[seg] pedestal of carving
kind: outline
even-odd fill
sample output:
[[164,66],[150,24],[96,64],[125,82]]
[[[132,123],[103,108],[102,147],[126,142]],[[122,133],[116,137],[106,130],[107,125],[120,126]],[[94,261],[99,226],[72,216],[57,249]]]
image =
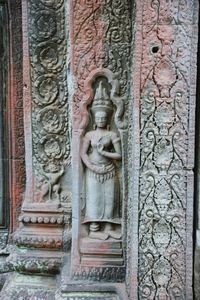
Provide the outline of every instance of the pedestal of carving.
[[122,245],[122,240],[117,241],[113,239],[110,239],[106,241],[105,241],[98,240],[87,238],[80,240],[80,252],[82,256],[82,265],[89,266],[90,264],[101,265],[106,265],[106,263],[110,265],[111,266],[123,266],[124,263]]

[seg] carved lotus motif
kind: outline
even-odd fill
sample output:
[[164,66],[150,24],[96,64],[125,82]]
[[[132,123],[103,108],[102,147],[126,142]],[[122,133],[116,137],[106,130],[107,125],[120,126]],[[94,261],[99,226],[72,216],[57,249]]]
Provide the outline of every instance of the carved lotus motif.
[[[153,272],[153,276],[156,283],[158,285],[161,287],[167,287],[167,285],[171,277],[171,266],[167,259],[165,259],[162,255],[161,258],[155,263]],[[162,298],[158,298],[156,299],[160,299]]]
[[164,217],[167,212],[169,204],[170,204],[172,196],[171,194],[171,190],[168,184],[165,179],[162,179],[157,185],[155,191],[155,202],[158,208],[159,212],[162,217]]
[[110,32],[110,42],[112,42],[116,43],[122,41],[123,37],[121,29],[120,31],[118,27],[113,27]]
[[65,129],[64,119],[64,115],[63,115],[61,110],[57,109],[53,109],[51,108],[49,109],[45,109],[41,111],[38,119],[39,123],[41,123],[43,127],[44,130],[48,133],[58,133]]
[[160,106],[159,106],[157,110],[155,115],[156,119],[156,124],[157,122],[158,126],[161,126],[162,124],[171,125],[173,121],[173,111],[172,111],[170,106],[169,106],[165,103],[164,103]]
[[59,71],[61,67],[62,69],[63,63],[63,48],[57,44],[52,42],[48,42],[44,43],[41,43],[37,46],[35,51],[34,60],[32,61],[39,63],[42,67],[46,69],[50,72]]
[[37,97],[34,97],[34,100],[39,106],[48,105],[54,102],[56,99],[59,93],[59,87],[58,85],[55,77],[51,75],[45,75],[47,76],[43,76],[39,77],[37,81],[35,82],[35,86],[38,92],[38,93]]
[[36,34],[32,36],[35,37],[37,39],[48,39],[55,35],[57,30],[57,24],[55,16],[49,12],[43,11],[42,10],[35,18],[35,22],[34,22]]
[[46,141],[44,144],[44,150],[46,154],[49,158],[56,158],[60,156],[61,152],[61,147],[58,141],[52,138],[51,139]]
[[58,60],[56,49],[54,47],[50,47],[50,46],[44,49],[40,52],[40,58],[41,62],[43,62],[45,64],[56,64]]

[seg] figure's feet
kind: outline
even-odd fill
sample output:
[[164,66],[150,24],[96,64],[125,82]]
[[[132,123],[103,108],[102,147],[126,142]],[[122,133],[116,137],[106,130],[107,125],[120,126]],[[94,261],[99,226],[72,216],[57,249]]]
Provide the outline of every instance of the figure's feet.
[[122,234],[121,233],[114,230],[111,230],[107,232],[109,236],[110,237],[114,239],[117,239],[118,240],[122,238]]
[[99,231],[93,232],[94,231],[90,231],[89,234],[89,238],[96,239],[105,240],[109,238],[109,235],[107,233]]
[[118,239],[117,240],[121,239],[122,235],[121,232],[117,231],[115,228],[114,224],[110,223],[106,223],[104,230],[104,233],[108,234],[109,236],[110,237],[114,239]]

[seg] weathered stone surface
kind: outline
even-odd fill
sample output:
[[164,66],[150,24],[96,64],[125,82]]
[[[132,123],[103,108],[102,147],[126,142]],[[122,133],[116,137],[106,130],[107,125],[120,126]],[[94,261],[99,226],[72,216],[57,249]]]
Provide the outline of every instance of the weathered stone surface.
[[[24,87],[22,112],[21,93],[21,74],[18,83],[14,83],[20,100],[14,109],[11,120],[16,129],[12,142],[15,146],[13,152],[18,159],[11,165],[14,173],[12,199],[15,207],[20,206],[24,179],[23,161],[24,157],[23,132],[24,127],[26,158],[26,188],[21,213],[11,212],[13,228],[17,227],[14,219],[17,215],[19,224],[13,236],[14,246],[9,257],[5,251],[0,273],[10,272],[1,294],[2,299],[92,299],[131,299],[193,299],[192,288],[192,262],[194,135],[197,29],[198,2],[194,0],[178,1],[153,0],[149,1],[108,0],[98,1],[79,0],[75,1],[55,0],[23,0],[23,75]],[[22,70],[22,65],[15,66],[13,70]],[[198,282],[198,252],[196,266]],[[20,32],[17,40],[21,41]]]
[[143,22],[141,33],[142,45],[138,45],[142,52],[140,59],[141,66],[140,93],[140,127],[141,131],[140,140],[140,184],[139,205],[139,299],[169,298],[192,299],[192,230],[193,202],[192,198],[194,157],[193,153],[194,143],[194,101],[192,96],[195,92],[194,87],[191,83],[191,74],[195,74],[194,54],[196,56],[196,18],[194,18],[195,9],[191,2],[187,1],[181,7],[179,2],[154,1],[152,6],[148,1],[144,1],[142,6],[143,12],[142,18]]
[[[72,273],[74,279],[82,279],[107,281],[124,281],[125,275],[124,259],[126,240],[126,218],[121,218],[126,214],[127,198],[127,181],[125,165],[127,161],[125,145],[128,137],[127,120],[128,93],[129,89],[128,76],[128,71],[130,67],[129,56],[131,48],[131,4],[127,1],[116,3],[109,1],[98,1],[91,3],[78,1],[71,6],[72,16],[71,22],[73,51],[72,56],[72,71],[75,79],[73,103],[72,149],[73,155],[73,171],[77,180],[73,182],[75,192],[72,201],[73,224],[72,263]],[[89,173],[90,159],[86,159],[94,149],[90,146],[97,131],[92,131],[95,124],[90,108],[94,106],[102,97],[102,106],[107,99],[113,112],[109,121],[110,130],[105,131],[105,135],[116,135],[116,142],[121,144],[120,157],[122,157],[122,163],[118,162],[114,168],[115,174],[108,171],[101,175],[97,169],[101,164],[101,159],[96,164],[96,168],[92,174],[97,174],[95,179],[89,179]],[[105,211],[100,218],[100,207],[97,202],[105,203]],[[115,207],[110,215],[106,217],[110,205],[114,203]],[[96,213],[97,223],[88,222],[87,218],[93,220]],[[92,240],[99,245],[98,249],[92,246]],[[108,148],[114,146],[113,157],[116,149],[113,143]],[[111,196],[112,189],[116,190],[115,195]],[[102,94],[97,93],[102,85]],[[91,180],[95,181],[96,191],[94,185]],[[85,141],[91,135],[90,141]],[[122,240],[117,241],[122,234]],[[79,161],[81,155],[83,163]],[[114,160],[110,159],[111,165]],[[111,222],[116,225],[110,226]],[[117,183],[117,176],[120,182]],[[94,190],[92,195],[92,185]],[[118,187],[118,197],[116,192]],[[90,189],[90,195],[87,194]],[[88,238],[88,229],[90,233]]]

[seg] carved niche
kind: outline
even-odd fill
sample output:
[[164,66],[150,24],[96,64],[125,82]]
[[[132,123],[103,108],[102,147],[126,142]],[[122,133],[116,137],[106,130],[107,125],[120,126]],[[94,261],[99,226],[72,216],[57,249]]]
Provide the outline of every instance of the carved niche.
[[[91,2],[78,0],[71,5],[72,27],[71,43],[73,44],[72,59],[72,72],[74,76],[74,91],[72,109],[73,124],[72,129],[72,156],[73,174],[77,180],[73,181],[72,212],[72,225],[73,229],[72,244],[71,274],[73,279],[82,280],[121,282],[125,280],[126,268],[127,219],[126,215],[128,191],[127,174],[127,151],[128,123],[124,115],[128,113],[129,80],[131,45],[131,13],[132,9],[130,1],[92,1]],[[81,154],[83,145],[93,130],[96,134],[94,115],[92,109],[100,86],[102,85],[102,94],[109,99],[110,110],[114,112],[109,117],[107,132],[116,134],[116,142],[121,145],[121,153],[118,159],[110,159],[117,167],[110,166],[111,170],[105,174],[91,173],[93,179],[96,183],[97,189],[101,187],[101,191],[110,182],[115,181],[110,197],[112,202],[112,194],[117,186],[116,182],[121,181],[116,192],[115,199],[118,199],[119,207],[115,207],[109,218],[113,220],[118,216],[117,224],[108,223],[110,230],[106,229],[105,214],[103,213],[104,222],[99,220],[94,226],[94,234],[90,232],[90,222],[87,221],[89,200],[88,195],[88,175],[89,171],[83,160],[84,153],[91,157],[91,146]],[[109,236],[109,230],[119,238],[122,233],[122,239],[117,239]],[[101,239],[95,239],[90,236],[101,235]],[[106,253],[102,256],[103,247],[106,247]],[[113,146],[111,142],[108,148]]]
[[[96,280],[95,275],[90,267],[97,266],[100,268],[98,272],[102,280],[124,281],[124,242],[122,238],[123,230],[123,221],[122,217],[124,209],[123,190],[123,161],[122,153],[123,135],[127,128],[127,121],[125,115],[125,100],[123,96],[119,96],[119,82],[115,75],[108,69],[100,68],[93,71],[87,79],[85,83],[86,96],[84,100],[81,104],[82,119],[79,138],[80,148],[81,167],[79,203],[79,211],[75,211],[79,219],[79,237],[78,250],[80,254],[80,262],[81,268],[75,265],[73,273],[75,279],[82,278],[82,271],[87,278],[92,278]],[[118,273],[114,276],[113,271],[118,269]]]

